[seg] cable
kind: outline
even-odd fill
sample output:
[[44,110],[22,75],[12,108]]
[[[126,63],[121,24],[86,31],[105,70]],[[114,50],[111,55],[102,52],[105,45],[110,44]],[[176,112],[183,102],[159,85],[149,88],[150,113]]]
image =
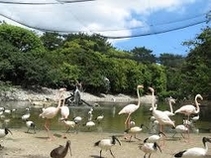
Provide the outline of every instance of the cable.
[[30,2],[32,3],[28,2],[18,2],[4,1],[0,1],[0,3],[5,4],[14,4],[29,5],[46,5],[55,4],[59,4],[74,3],[83,2],[92,1],[96,1],[94,0],[74,0],[70,1],[60,0],[55,0],[58,2],[41,2],[43,3],[37,2],[32,2],[34,3]]
[[[161,31],[154,31],[154,30],[150,32],[141,33],[133,35],[119,36],[111,36],[99,35],[105,38],[112,39],[117,39],[132,38],[144,36],[153,35],[158,34],[165,33],[173,31],[182,29],[197,25],[208,21],[205,19],[203,20],[201,20],[197,22],[192,22],[190,25],[190,23],[183,26],[179,26],[175,28],[165,29],[167,30]],[[122,29],[121,31],[123,31]]]
[[38,30],[44,32],[53,32],[68,33],[79,33],[83,31],[67,31],[69,32],[65,31],[54,30],[50,30],[42,28],[31,26],[26,24],[13,19],[10,17],[0,13],[0,15],[6,18],[19,24],[32,29]]
[[[116,39],[133,38],[142,36],[146,36],[151,35],[164,33],[177,30],[182,29],[193,26],[203,23],[207,21],[206,19],[202,19],[204,20],[195,21],[191,23],[183,25],[184,26],[179,26],[175,28],[171,28],[163,30],[154,31],[156,30],[154,30],[150,32],[139,33],[134,35],[118,36],[110,36],[100,35],[102,32],[94,30],[90,31],[93,33],[98,34],[102,37],[110,39]],[[32,29],[38,30],[44,32],[50,32],[67,33],[83,33],[88,31],[67,31],[59,30],[47,29],[31,26],[26,24],[13,19],[10,17],[0,13],[0,15],[4,17],[17,23]],[[125,31],[137,29],[139,28],[140,29],[142,27],[136,27],[138,28],[134,28],[122,30],[115,30],[118,31]],[[164,25],[173,24],[171,23],[167,23],[165,24],[161,24]],[[158,25],[159,28],[162,25]],[[180,21],[178,22],[182,22],[184,21]],[[189,20],[191,20],[190,18]],[[105,30],[104,32],[106,32]]]
[[117,39],[132,38],[144,36],[153,35],[158,34],[165,33],[178,30],[186,28],[200,24],[206,22],[206,20],[204,20],[202,21],[187,25],[172,29],[170,29],[163,31],[156,31],[149,33],[142,33],[134,35],[122,36],[109,36],[99,35],[105,38],[112,39]]

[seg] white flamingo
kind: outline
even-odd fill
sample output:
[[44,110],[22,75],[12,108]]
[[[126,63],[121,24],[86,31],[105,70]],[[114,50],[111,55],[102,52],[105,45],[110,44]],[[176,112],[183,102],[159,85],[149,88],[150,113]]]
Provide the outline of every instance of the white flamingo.
[[69,107],[63,104],[60,108],[61,110],[61,116],[62,116],[61,120],[64,119],[68,119],[69,114],[70,112],[69,111]]
[[[153,115],[159,123],[160,127],[160,131],[163,132],[163,126],[165,125],[169,125],[175,127],[175,126],[174,122],[170,119],[168,115],[167,115],[162,111],[155,109],[154,104],[154,99],[152,99],[152,111]],[[149,87],[149,89],[152,93],[152,98],[154,98],[154,89],[151,87]]]
[[[48,134],[49,140],[52,140],[54,138],[52,134],[50,132],[49,128],[50,124],[50,120],[54,118],[58,113],[60,109],[61,104],[61,100],[63,99],[59,99],[57,107],[50,107],[44,108],[42,109],[42,113],[38,116],[44,118],[45,118],[45,122],[44,126]],[[62,89],[60,89],[59,91],[61,94],[64,90]]]
[[206,137],[203,137],[202,140],[204,147],[205,148],[196,147],[190,148],[179,152],[174,155],[174,157],[178,157],[191,158],[198,158],[205,157],[207,152],[208,152],[208,147],[207,142],[211,143],[211,139]]
[[203,97],[199,94],[198,93],[195,97],[195,103],[196,107],[192,105],[185,105],[181,107],[177,110],[176,109],[175,114],[180,113],[185,115],[188,116],[188,121],[190,116],[192,114],[198,114],[200,111],[199,102],[198,104],[198,99],[204,100],[203,99]]
[[170,97],[168,100],[169,105],[170,109],[170,111],[167,110],[162,112],[166,113],[168,116],[174,116],[175,114],[174,115],[173,110],[172,103],[175,103],[175,99],[174,99]]
[[137,110],[140,106],[140,102],[141,102],[140,98],[139,89],[144,87],[142,86],[144,85],[138,85],[137,88],[138,103],[137,105],[133,104],[129,104],[124,107],[118,114],[120,115],[121,114],[128,114],[128,116],[125,122],[126,128],[128,128],[128,124],[127,126],[128,123],[128,119],[129,120],[131,114]]

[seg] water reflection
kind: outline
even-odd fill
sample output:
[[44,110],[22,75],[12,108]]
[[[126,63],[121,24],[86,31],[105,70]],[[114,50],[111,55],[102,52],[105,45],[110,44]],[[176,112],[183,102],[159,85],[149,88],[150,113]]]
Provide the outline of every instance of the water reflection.
[[[96,123],[95,127],[91,129],[92,131],[107,132],[124,132],[124,122],[127,116],[128,115],[118,115],[118,113],[126,103],[119,104],[115,103],[100,103],[100,107],[94,107],[93,115],[93,119]],[[26,108],[30,107],[30,114],[31,114],[29,119],[35,122],[37,129],[43,129],[44,119],[38,117],[42,110],[41,108],[35,108],[28,103],[30,102],[1,102],[0,107],[4,106],[8,109],[12,109],[16,108],[18,109],[10,114],[1,115],[1,122],[0,127],[8,126],[10,128],[26,128],[25,122],[21,118],[26,112]],[[201,109],[199,121],[196,122],[195,125],[199,130],[201,132],[210,132],[210,126],[211,114],[210,116],[211,108],[208,106],[202,106]],[[148,126],[150,126],[150,119],[151,113],[149,110],[150,106],[141,106],[138,110],[131,115],[133,120],[134,120],[137,126],[143,123]],[[83,119],[79,131],[89,131],[86,126],[82,125],[87,122],[88,118],[88,112],[91,108],[87,106],[79,107],[70,106],[70,120],[77,116],[81,116]],[[66,130],[63,124],[59,121],[60,113],[51,121],[51,129],[56,130]],[[175,120],[176,124],[181,124],[182,122],[183,115],[177,115],[172,117],[173,120]],[[159,109],[163,110],[169,108],[166,103],[159,103]],[[105,116],[101,122],[97,123],[95,119],[96,117],[103,114]],[[179,105],[172,107],[175,109],[179,108]]]

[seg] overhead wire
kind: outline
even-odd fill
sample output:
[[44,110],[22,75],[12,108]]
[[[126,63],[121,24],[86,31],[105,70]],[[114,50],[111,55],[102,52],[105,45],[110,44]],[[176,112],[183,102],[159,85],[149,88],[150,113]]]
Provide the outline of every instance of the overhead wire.
[[2,16],[10,20],[26,27],[31,28],[29,29],[33,29],[43,32],[51,32],[66,33],[78,33],[81,31],[67,31],[69,32],[60,30],[47,29],[33,26],[29,25],[14,19],[1,13],[0,12],[0,16]]
[[18,2],[6,1],[2,1],[0,0],[0,3],[5,4],[10,4],[14,5],[12,4],[27,5],[49,5],[53,4],[53,5],[57,4],[61,4],[74,3],[85,2],[92,1],[96,1],[94,0],[74,0],[70,1],[60,0],[56,0],[56,2]]
[[[203,15],[204,17],[205,15],[206,14],[201,14],[193,17],[178,21],[170,22],[166,23],[156,24],[156,26],[154,24],[150,25],[151,31],[145,32],[140,32],[140,29],[143,29],[147,27],[133,27],[125,29],[105,30],[90,30],[86,31],[80,30],[71,30],[67,31],[55,29],[47,29],[39,27],[32,26],[14,19],[13,18],[8,16],[1,13],[0,14],[0,15],[4,17],[17,23],[32,29],[38,30],[44,32],[49,32],[68,33],[86,33],[90,32],[93,33],[98,34],[103,37],[110,39],[117,39],[132,38],[157,34],[164,33],[177,30],[182,29],[196,25],[206,22],[206,19],[198,20],[193,21],[195,22],[188,22],[190,23],[183,25],[185,24],[176,27],[168,28],[164,30],[160,29],[161,30],[154,30],[153,27],[156,27],[164,26],[177,23],[179,22],[183,22],[188,20],[195,19]],[[75,0],[71,1],[65,0],[56,0],[57,2],[40,3],[36,2],[31,3],[21,2],[14,2],[2,1],[0,0],[0,3],[20,4],[40,5],[51,4],[70,3],[79,2],[94,1],[96,0]],[[119,31],[137,31],[137,33],[130,35],[115,36],[115,35],[109,36],[111,35],[101,35],[104,33],[108,32],[113,34],[118,32]],[[81,22],[78,18],[74,16],[76,20],[84,26],[85,26],[85,24]]]
[[[134,35],[111,36],[101,35],[100,36],[110,39],[116,39],[133,38],[142,36],[146,36],[151,35],[164,33],[177,30],[182,29],[193,26],[203,23],[207,21],[206,19],[203,19],[199,21],[195,21],[191,23],[175,28],[170,28],[165,30],[157,31],[154,30],[150,32],[138,33]],[[77,30],[68,31],[53,29],[48,29],[32,26],[26,24],[22,22],[15,20],[14,19],[10,17],[0,13],[0,15],[19,24],[20,24],[29,28],[38,30],[44,32],[50,32],[67,33],[85,33],[89,31],[75,31]],[[121,30],[113,30],[112,32],[118,31],[122,31],[138,29],[138,27],[134,28],[133,28]],[[97,30],[92,30],[93,33],[100,34],[100,32],[95,31]],[[166,25],[171,23],[167,23],[166,24],[162,24],[162,25]],[[183,22],[181,21],[176,21],[179,22]],[[140,26],[139,29],[141,28]],[[105,32],[107,31],[102,31]]]
[[[144,36],[153,35],[158,34],[165,33],[178,30],[186,28],[197,25],[203,23],[207,22],[207,20],[205,19],[201,19],[203,20],[195,21],[187,24],[181,25],[183,26],[178,26],[175,28],[169,28],[164,30],[160,30],[156,31],[156,30],[146,32],[138,33],[137,33],[133,35],[127,35],[117,36],[101,35],[103,37],[110,39],[119,39],[132,38]],[[135,28],[125,29],[126,32],[128,30],[136,30],[141,29],[141,27],[137,27]],[[167,24],[161,24],[163,25],[167,25],[171,23],[165,23]],[[176,21],[179,22],[183,22],[181,21]],[[120,31],[125,31],[121,30],[117,30]],[[156,26],[160,26],[162,25],[158,25]],[[151,27],[154,25],[149,26]],[[174,23],[176,23],[175,21]],[[113,30],[112,32],[114,32]]]

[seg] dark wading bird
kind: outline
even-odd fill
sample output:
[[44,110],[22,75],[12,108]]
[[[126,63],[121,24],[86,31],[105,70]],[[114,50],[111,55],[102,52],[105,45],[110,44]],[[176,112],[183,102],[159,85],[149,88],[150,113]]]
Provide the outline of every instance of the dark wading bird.
[[71,141],[69,140],[67,141],[65,146],[60,145],[60,146],[54,149],[50,152],[50,156],[53,158],[65,158],[66,154],[67,156],[68,148],[70,150],[70,154],[72,157],[71,145]]
[[205,157],[207,152],[208,152],[208,149],[207,142],[211,143],[211,138],[209,138],[203,137],[202,140],[204,147],[205,148],[196,147],[190,148],[186,150],[182,151],[179,152],[174,155],[174,157],[179,157],[190,158],[194,158]]
[[121,142],[114,136],[112,136],[112,139],[104,139],[100,140],[93,145],[96,146],[97,146],[101,148],[100,153],[100,158],[101,158],[102,150],[107,150],[105,151],[109,150],[111,155],[113,156],[111,157],[115,157],[111,150],[111,147],[115,145],[117,140],[117,142],[118,142],[121,147]]

